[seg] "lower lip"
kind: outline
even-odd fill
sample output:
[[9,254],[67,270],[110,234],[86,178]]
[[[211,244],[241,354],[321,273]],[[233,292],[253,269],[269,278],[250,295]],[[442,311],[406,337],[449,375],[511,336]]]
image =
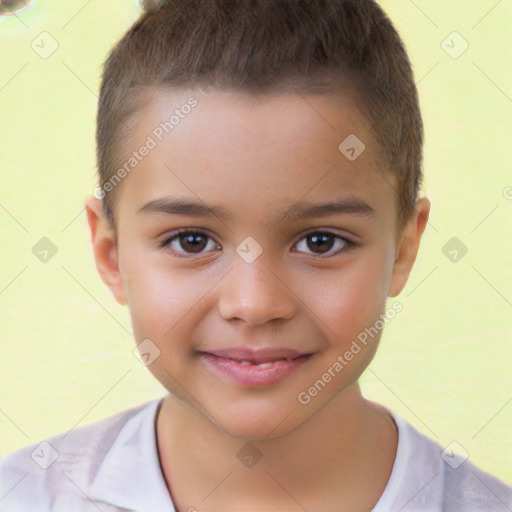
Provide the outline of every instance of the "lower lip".
[[236,383],[247,386],[263,386],[276,383],[284,379],[310,359],[311,355],[307,355],[293,360],[286,360],[276,361],[269,365],[263,366],[254,364],[248,365],[244,365],[236,361],[226,358],[220,357],[207,353],[201,353],[200,358],[209,368],[220,373]]

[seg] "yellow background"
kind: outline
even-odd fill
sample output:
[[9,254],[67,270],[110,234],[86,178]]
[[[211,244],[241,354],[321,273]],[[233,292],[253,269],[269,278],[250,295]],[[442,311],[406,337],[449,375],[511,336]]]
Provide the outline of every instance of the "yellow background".
[[[512,444],[510,435],[512,415],[512,286],[510,223],[512,208],[512,129],[512,39],[512,3],[508,0],[381,0],[408,48],[418,86],[426,131],[424,190],[434,205],[417,262],[405,291],[397,298],[405,308],[385,329],[379,353],[362,380],[365,395],[390,407],[444,446],[456,440],[475,463],[512,484]],[[47,0],[34,2],[33,8],[18,17],[0,18],[0,229],[1,251],[0,282],[0,456],[25,445],[163,395],[164,390],[134,356],[128,312],[116,303],[95,273],[82,203],[95,187],[94,128],[100,68],[108,50],[141,12],[136,1]],[[58,50],[43,60],[30,46],[45,30],[58,43]],[[58,253],[45,264],[35,257],[31,248],[44,236],[58,247]],[[446,257],[441,248],[454,236],[468,247],[468,253],[455,264]],[[448,44],[455,52],[464,41],[453,33],[457,31],[470,46],[457,60],[444,51]]]

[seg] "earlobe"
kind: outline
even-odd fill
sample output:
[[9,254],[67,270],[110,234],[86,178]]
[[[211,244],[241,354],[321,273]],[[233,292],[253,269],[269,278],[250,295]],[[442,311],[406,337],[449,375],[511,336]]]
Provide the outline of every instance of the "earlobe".
[[393,297],[398,296],[405,286],[417,256],[421,239],[428,221],[431,203],[425,196],[418,201],[416,211],[403,230],[397,251],[392,273],[388,294],[388,296]]
[[119,267],[118,248],[116,233],[106,218],[103,211],[103,206],[100,200],[95,197],[89,197],[84,204],[91,235],[91,241],[97,270],[102,280],[109,288],[118,302],[123,305],[127,302],[123,283]]

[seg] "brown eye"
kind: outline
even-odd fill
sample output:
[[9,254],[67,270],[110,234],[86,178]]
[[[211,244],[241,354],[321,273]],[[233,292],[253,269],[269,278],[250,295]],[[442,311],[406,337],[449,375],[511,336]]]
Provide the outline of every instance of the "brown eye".
[[180,256],[193,255],[200,255],[213,249],[220,248],[207,234],[200,231],[188,230],[183,230],[176,233],[165,241],[161,246],[169,249]]
[[325,234],[316,234],[310,235],[306,237],[307,243],[308,248],[314,251],[318,251],[322,253],[328,252],[333,247],[334,241],[334,235],[323,233]]
[[183,234],[178,237],[180,247],[187,252],[199,253],[203,250],[206,245],[206,237],[200,234],[191,234],[185,235]]
[[335,249],[337,251],[325,257],[328,257],[347,250],[355,246],[355,244],[349,240],[334,233],[317,231],[308,234],[299,241],[296,245],[299,252],[305,252],[320,257],[321,257]]

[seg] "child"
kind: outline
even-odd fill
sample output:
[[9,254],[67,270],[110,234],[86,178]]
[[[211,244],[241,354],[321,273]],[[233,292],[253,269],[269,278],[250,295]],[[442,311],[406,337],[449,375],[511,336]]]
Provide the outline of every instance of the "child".
[[375,354],[385,320],[396,313],[396,303],[386,310],[386,298],[397,296],[406,284],[429,216],[430,202],[417,196],[421,182],[423,129],[411,66],[400,39],[388,18],[373,0],[169,0],[158,12],[146,13],[117,44],[105,64],[97,120],[97,150],[100,186],[85,203],[98,272],[119,303],[128,305],[141,360],[170,394],[89,426],[81,427],[12,453],[0,465],[0,507],[2,511],[351,511],[504,511],[512,509],[512,488],[417,431],[396,413],[363,398],[357,381]]

